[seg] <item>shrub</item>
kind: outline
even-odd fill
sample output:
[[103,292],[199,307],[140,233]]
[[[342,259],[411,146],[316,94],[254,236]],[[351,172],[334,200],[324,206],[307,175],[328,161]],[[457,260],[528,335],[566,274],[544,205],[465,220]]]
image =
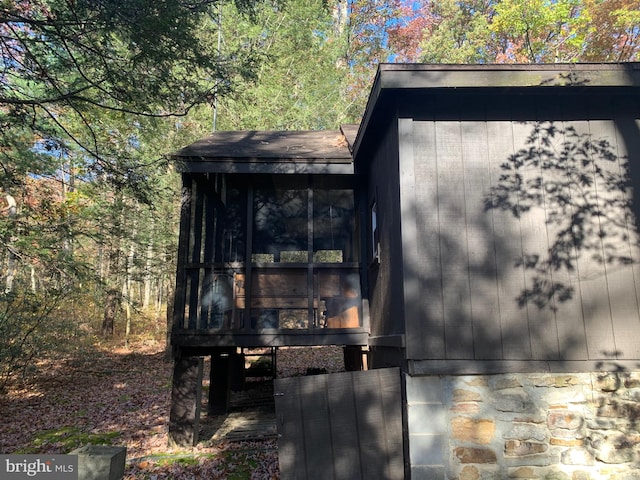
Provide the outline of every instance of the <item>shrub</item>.
[[67,292],[57,291],[51,291],[44,293],[37,293],[13,291],[6,293],[0,293],[0,393],[5,391],[8,381],[16,374],[28,375],[36,370],[36,361],[41,356],[63,352],[76,342],[71,342],[71,338],[79,333],[59,308],[68,299]]

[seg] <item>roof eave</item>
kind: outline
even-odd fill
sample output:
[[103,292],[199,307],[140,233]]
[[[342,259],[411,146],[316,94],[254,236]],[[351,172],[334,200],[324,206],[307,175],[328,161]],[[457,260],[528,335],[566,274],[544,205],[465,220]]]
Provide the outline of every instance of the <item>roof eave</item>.
[[352,149],[355,158],[362,144],[363,138],[381,98],[385,92],[411,89],[457,91],[484,89],[515,91],[525,91],[529,89],[568,87],[589,89],[606,87],[611,88],[640,88],[640,62],[635,62],[607,64],[602,63],[515,65],[511,64],[471,65],[423,64],[380,64],[376,73],[359,130]]
[[240,161],[236,158],[226,158],[188,157],[174,156],[173,159],[177,169],[181,173],[217,173],[250,174],[315,174],[348,175],[354,173],[354,166],[351,158],[297,159],[258,159],[244,158]]

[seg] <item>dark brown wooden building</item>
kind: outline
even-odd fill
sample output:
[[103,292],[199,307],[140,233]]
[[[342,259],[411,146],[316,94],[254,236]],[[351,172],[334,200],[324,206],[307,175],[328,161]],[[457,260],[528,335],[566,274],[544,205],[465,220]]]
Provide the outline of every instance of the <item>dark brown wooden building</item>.
[[[183,170],[184,190],[173,343],[177,351],[176,374],[179,387],[195,366],[192,356],[211,355],[217,358],[237,347],[336,344],[367,348],[370,369],[397,368],[404,465],[401,476],[412,478],[456,478],[463,468],[493,469],[501,479],[515,463],[502,441],[513,438],[498,425],[482,448],[491,450],[489,466],[467,465],[454,448],[460,418],[481,422],[487,420],[459,416],[451,386],[463,376],[475,376],[493,387],[492,375],[515,375],[522,389],[536,375],[561,373],[634,372],[640,371],[640,238],[638,233],[640,162],[640,65],[626,64],[479,66],[402,64],[380,65],[361,124],[338,131],[306,132],[219,132],[175,154]],[[397,469],[388,467],[383,478],[398,478]],[[330,478],[346,478],[335,467]],[[551,408],[547,395],[539,409]]]

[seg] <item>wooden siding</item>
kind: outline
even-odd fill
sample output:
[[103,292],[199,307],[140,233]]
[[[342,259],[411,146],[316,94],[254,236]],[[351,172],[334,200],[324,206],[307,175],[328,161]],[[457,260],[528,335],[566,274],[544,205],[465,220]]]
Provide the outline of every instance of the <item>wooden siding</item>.
[[320,479],[324,480],[387,479],[404,479],[401,390],[399,369],[378,369],[364,372],[350,372],[294,378],[275,379],[274,386],[278,434],[278,454],[282,479]]
[[603,361],[639,359],[640,238],[637,231],[638,201],[632,190],[639,185],[640,129],[638,98],[595,96],[522,96],[470,102],[450,100],[441,116],[436,108],[429,119],[399,121],[413,132],[401,137],[400,152],[412,152],[412,158],[400,160],[413,166],[414,185],[405,180],[402,193],[403,231],[417,240],[417,254],[404,250],[405,279],[419,278],[414,299],[419,299],[418,315],[405,315],[407,354],[409,360]]
[[[398,166],[398,132],[396,126],[391,126],[372,147],[372,154],[369,161],[370,174],[368,188],[368,207],[375,201],[377,206],[377,218],[380,244],[379,261],[371,258],[372,245],[368,245],[366,249],[368,257],[369,290],[371,333],[372,337],[379,337],[403,333],[404,325],[401,321],[388,321],[388,319],[400,320],[403,316],[404,308],[401,255],[402,249],[402,241],[400,223],[401,216],[399,211],[400,185]],[[368,223],[367,232],[371,231]]]

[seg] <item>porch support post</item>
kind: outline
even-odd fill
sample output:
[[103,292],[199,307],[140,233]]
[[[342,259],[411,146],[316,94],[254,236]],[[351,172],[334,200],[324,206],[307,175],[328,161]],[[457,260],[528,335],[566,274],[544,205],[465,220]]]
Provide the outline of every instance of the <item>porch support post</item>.
[[214,415],[227,413],[230,401],[231,373],[231,361],[230,354],[218,349],[211,356],[210,381],[210,385],[208,401],[208,413]]
[[186,447],[191,447],[197,444],[199,426],[203,368],[203,363],[201,357],[179,357],[175,359],[172,385],[171,406],[169,425],[169,446]]
[[348,371],[359,371],[363,370],[363,354],[361,346],[355,345],[348,345],[343,347],[343,351],[345,370]]

